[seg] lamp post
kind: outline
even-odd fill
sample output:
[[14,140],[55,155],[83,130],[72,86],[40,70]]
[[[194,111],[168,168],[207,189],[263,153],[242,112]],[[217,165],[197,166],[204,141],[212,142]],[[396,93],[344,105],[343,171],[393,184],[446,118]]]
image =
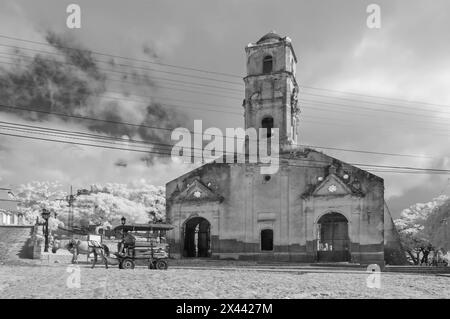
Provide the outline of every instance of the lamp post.
[[[126,223],[126,218],[123,216],[122,215],[121,222],[121,223],[123,227]],[[124,228],[122,228],[122,240],[124,237]]]
[[48,248],[49,244],[48,239],[49,235],[48,228],[48,220],[50,216],[50,211],[44,208],[41,214],[42,217],[45,221],[45,245],[44,252],[48,252]]

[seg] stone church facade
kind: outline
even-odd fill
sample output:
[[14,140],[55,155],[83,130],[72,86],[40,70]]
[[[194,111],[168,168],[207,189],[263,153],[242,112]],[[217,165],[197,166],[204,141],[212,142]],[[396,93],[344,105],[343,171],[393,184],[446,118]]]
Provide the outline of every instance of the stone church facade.
[[198,257],[228,259],[272,261],[313,262],[351,262],[365,264],[389,262],[389,254],[385,254],[387,247],[396,247],[395,229],[389,214],[384,208],[384,183],[382,178],[313,149],[298,146],[299,109],[297,105],[298,86],[295,76],[297,58],[289,38],[270,33],[263,36],[257,43],[246,46],[247,64],[247,75],[244,79],[245,85],[245,128],[278,128],[280,139],[279,169],[275,174],[262,175],[258,163],[219,163],[215,161],[204,165],[171,181],[166,184],[166,213],[168,221],[175,227],[169,234],[170,254],[176,258]]

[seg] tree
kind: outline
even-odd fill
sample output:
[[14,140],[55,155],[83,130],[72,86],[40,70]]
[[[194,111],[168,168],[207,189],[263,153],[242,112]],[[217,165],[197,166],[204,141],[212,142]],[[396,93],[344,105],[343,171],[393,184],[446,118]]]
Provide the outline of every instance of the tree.
[[439,249],[442,248],[446,251],[450,250],[450,242],[449,244],[450,236],[450,199],[447,200],[435,208],[427,219],[424,224],[424,231],[430,239],[433,246]]
[[[118,225],[122,216],[127,217],[127,222],[134,223],[146,223],[153,221],[165,219],[165,188],[152,185],[142,180],[134,183],[126,184],[109,183],[104,185],[98,184],[92,185],[90,189],[80,193],[73,202],[74,224],[86,227],[90,225]],[[26,222],[33,224],[37,218],[42,221],[40,217],[43,207],[58,214],[55,220],[53,213],[49,221],[49,227],[53,230],[63,225],[68,220],[69,208],[66,200],[67,192],[62,190],[62,185],[56,182],[42,182],[34,181],[27,184],[20,185],[18,189],[17,200],[19,200],[18,209],[24,215]]]
[[67,210],[66,203],[60,199],[65,199],[66,193],[61,190],[61,185],[56,182],[42,181],[44,182],[34,181],[27,184],[20,185],[17,191],[16,198],[19,202],[17,206],[18,211],[23,214],[24,218],[27,223],[34,224],[37,219],[42,222],[43,220],[41,216],[42,211],[44,208],[52,212],[49,222],[49,228],[53,230],[59,227],[58,226],[63,224],[59,219],[55,217],[54,213],[60,214],[66,210]]
[[89,220],[92,224],[101,225],[107,222],[111,224],[119,224],[122,216],[126,217],[128,222],[133,223],[145,223],[160,219],[165,219],[165,192],[163,187],[158,187],[148,184],[144,180],[138,183],[130,184],[124,184],[110,183],[103,185],[96,184],[91,186],[91,190],[86,194],[78,196],[74,204],[74,220]]
[[409,260],[416,265],[422,262],[428,262],[428,256],[431,251],[435,250],[436,246],[436,242],[433,238],[433,234],[430,230],[431,225],[435,224],[432,220],[435,210],[442,206],[442,205],[449,200],[447,196],[440,196],[427,203],[417,203],[402,211],[400,219],[395,220],[395,224],[398,230],[402,245],[406,252]]

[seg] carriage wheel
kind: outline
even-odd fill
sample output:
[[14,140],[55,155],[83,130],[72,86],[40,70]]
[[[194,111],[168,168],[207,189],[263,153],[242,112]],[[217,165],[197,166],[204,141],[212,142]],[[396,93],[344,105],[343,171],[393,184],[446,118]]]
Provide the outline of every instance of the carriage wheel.
[[155,268],[159,270],[167,270],[168,266],[167,262],[164,260],[157,260],[155,263]]
[[133,260],[126,258],[128,259],[124,259],[121,264],[122,265],[122,269],[134,269],[135,267],[135,262]]

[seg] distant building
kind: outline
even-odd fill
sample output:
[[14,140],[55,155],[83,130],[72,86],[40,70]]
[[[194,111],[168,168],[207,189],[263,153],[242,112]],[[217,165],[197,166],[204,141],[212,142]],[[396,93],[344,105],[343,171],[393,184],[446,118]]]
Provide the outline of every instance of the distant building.
[[5,189],[0,189],[0,225],[23,225],[24,223],[23,215],[17,211],[17,201],[13,199],[12,194],[9,190]]
[[195,257],[206,257],[249,260],[311,262],[351,262],[365,264],[390,262],[389,247],[398,247],[390,242],[398,239],[390,233],[395,232],[389,212],[384,210],[384,182],[382,178],[313,149],[299,146],[298,129],[301,123],[297,99],[299,91],[295,75],[297,59],[290,39],[270,32],[256,42],[246,47],[247,62],[247,74],[244,78],[245,88],[245,97],[243,105],[245,113],[245,128],[278,128],[280,139],[280,166],[277,173],[270,175],[261,175],[259,163],[208,163],[171,181],[166,184],[166,219],[176,227],[170,233],[171,255],[178,258]]
[[19,213],[12,211],[8,211],[0,209],[0,225],[22,225],[24,224],[23,215]]

